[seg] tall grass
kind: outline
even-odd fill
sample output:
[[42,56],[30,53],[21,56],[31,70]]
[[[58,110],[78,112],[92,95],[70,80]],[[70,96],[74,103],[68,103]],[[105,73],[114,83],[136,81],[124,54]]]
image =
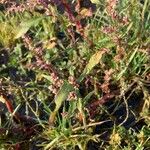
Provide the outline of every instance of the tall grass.
[[4,1],[0,3],[1,14],[0,12],[0,99],[0,145],[1,149],[42,149],[46,150],[51,149],[71,150],[78,149],[82,150],[89,149],[112,149],[121,150],[134,149],[138,150],[147,149],[150,147],[149,111],[150,107],[150,93],[149,89],[150,83],[149,49],[150,15],[149,11],[150,5],[149,1],[130,0],[116,1],[118,0],[96,1],[91,0],[85,1],[69,1],[63,0],[50,2],[45,0],[39,1]]

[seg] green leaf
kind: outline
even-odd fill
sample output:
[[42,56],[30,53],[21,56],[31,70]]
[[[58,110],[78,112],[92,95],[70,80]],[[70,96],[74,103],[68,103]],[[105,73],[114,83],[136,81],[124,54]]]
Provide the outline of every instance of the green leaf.
[[41,74],[43,75],[40,75],[49,81],[52,82],[52,79],[50,75]]
[[88,104],[88,101],[92,96],[95,92],[94,90],[90,92],[84,97],[83,102],[84,102],[84,106],[87,102]]
[[89,62],[83,72],[80,76],[78,80],[80,82],[83,80],[86,75],[90,73],[90,72],[100,61],[102,57],[102,56],[105,52],[101,50],[101,51],[96,52],[93,56],[92,54],[92,56],[89,61]]
[[131,22],[128,26],[126,30],[126,32],[121,36],[123,37],[130,31],[133,25],[133,22]]
[[80,113],[80,115],[81,113],[83,118],[81,119],[83,119],[83,123],[85,130],[86,128],[86,121],[85,114],[83,109],[84,105],[83,107],[83,102],[81,98],[79,98],[78,101],[77,107]]
[[141,14],[142,18],[142,20],[144,20],[144,16],[146,11],[146,8],[148,8],[148,0],[145,0],[142,12],[142,16]]
[[32,26],[36,26],[43,17],[39,17],[41,18],[34,18],[33,20],[33,18],[27,21],[25,21],[21,22],[21,23],[17,31],[17,33],[15,37],[15,39],[17,39],[23,36]]
[[67,99],[69,92],[73,90],[73,88],[69,83],[64,81],[64,83],[58,93],[55,98],[55,103],[56,105],[54,110],[51,114],[49,120],[50,125],[53,125],[55,120],[55,117],[57,113],[63,102]]
[[55,100],[56,108],[55,106],[55,111],[58,111],[62,104],[62,102],[64,102],[67,98],[70,91],[74,89],[73,88],[68,82],[64,82],[64,83],[61,88],[57,95],[56,94]]
[[136,54],[138,50],[138,46],[131,55],[128,62],[126,66],[118,75],[116,79],[119,80],[121,78],[128,68],[133,59]]

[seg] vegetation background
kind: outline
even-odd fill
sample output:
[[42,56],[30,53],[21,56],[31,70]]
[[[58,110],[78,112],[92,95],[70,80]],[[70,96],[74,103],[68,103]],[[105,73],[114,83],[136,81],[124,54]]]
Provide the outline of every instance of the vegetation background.
[[15,0],[1,0],[0,3],[0,150],[48,150],[52,149],[61,150],[150,150],[150,37],[150,0]]

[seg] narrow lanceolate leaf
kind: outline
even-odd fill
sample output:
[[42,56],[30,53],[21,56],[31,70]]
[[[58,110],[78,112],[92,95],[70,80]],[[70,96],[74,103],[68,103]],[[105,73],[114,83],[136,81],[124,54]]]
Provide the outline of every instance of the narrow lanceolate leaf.
[[51,114],[49,120],[50,125],[52,125],[54,123],[55,119],[55,117],[58,111],[62,104],[67,98],[69,93],[73,88],[68,82],[64,82],[64,83],[61,88],[57,95],[56,95],[55,99],[55,103],[56,105],[54,110]]
[[87,104],[89,100],[92,96],[93,94],[94,96],[95,91],[94,90],[90,92],[84,97],[83,101],[85,106]]
[[56,108],[55,106],[55,111],[58,111],[61,105],[62,105],[62,101],[63,103],[65,99],[66,100],[70,91],[72,90],[72,87],[68,82],[64,82],[64,83],[61,88],[57,95],[56,94],[55,100]]
[[148,7],[148,0],[145,0],[144,5],[142,12],[142,20],[144,20],[144,18],[145,12]]
[[100,61],[102,57],[102,55],[106,52],[102,50],[97,52],[93,55],[92,56],[89,61],[89,62],[81,75],[78,80],[80,82],[83,80],[86,75],[90,73],[90,72]]
[[81,121],[82,121],[85,128],[86,130],[86,121],[85,114],[83,108],[84,107],[83,104],[81,97],[80,99],[79,97],[77,107],[79,111],[80,115],[80,118],[77,118]]
[[42,18],[42,17],[38,18],[33,19],[33,18],[29,20],[21,22],[21,23],[17,29],[17,33],[15,37],[15,39],[17,39],[23,36],[32,26],[36,26]]
[[131,55],[126,66],[118,75],[116,79],[119,80],[121,78],[128,68],[130,64],[134,58],[134,57],[136,54],[138,50],[138,46],[137,46],[133,53]]

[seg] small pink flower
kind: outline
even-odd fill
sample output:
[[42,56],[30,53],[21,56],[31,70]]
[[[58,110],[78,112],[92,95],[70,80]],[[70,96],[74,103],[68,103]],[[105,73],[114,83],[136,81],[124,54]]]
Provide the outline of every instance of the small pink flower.
[[106,34],[112,33],[116,31],[116,28],[112,27],[108,26],[110,27],[104,27],[102,28],[102,32]]
[[77,99],[77,96],[75,92],[73,91],[69,93],[68,98],[69,101]]

